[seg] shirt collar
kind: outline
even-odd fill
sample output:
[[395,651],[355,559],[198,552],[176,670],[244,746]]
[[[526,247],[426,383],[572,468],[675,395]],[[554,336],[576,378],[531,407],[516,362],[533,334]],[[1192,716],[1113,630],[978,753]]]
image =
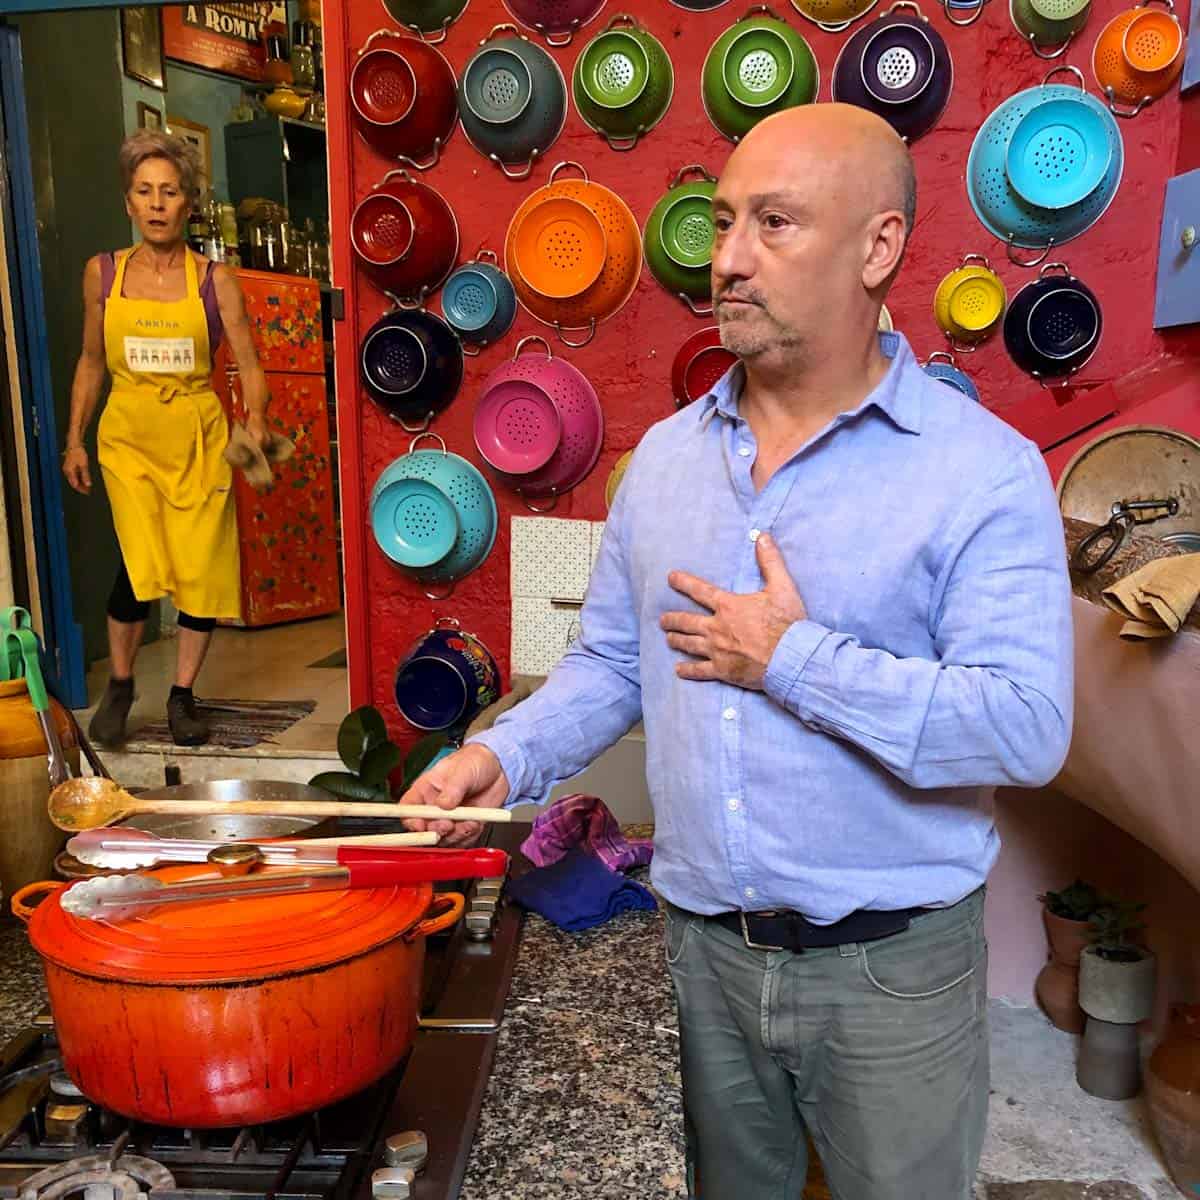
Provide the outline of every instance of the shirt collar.
[[[926,379],[905,337],[897,332],[879,332],[880,349],[891,362],[885,377],[853,413],[858,413],[869,407],[879,408],[896,426],[909,433],[921,434],[921,385]],[[739,361],[697,403],[702,407],[699,419],[702,428],[706,428],[715,413],[732,420],[739,419],[738,405],[744,382],[744,370]]]

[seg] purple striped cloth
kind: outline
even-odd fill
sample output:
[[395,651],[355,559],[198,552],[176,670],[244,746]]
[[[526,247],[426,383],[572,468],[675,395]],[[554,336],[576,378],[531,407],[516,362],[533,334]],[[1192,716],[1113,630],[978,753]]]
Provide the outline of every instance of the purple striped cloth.
[[649,864],[654,849],[651,840],[624,838],[614,816],[601,799],[592,795],[572,794],[555,801],[536,818],[531,833],[521,846],[523,854],[539,868],[559,861],[576,846],[597,858],[613,871],[622,871]]

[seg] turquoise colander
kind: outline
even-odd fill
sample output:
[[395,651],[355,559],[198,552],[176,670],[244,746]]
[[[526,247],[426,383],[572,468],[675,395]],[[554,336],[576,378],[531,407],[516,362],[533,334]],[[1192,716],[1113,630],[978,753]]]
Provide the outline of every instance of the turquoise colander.
[[[980,222],[999,239],[1007,243],[1009,256],[1017,265],[1034,266],[1045,258],[1051,246],[1059,246],[1085,232],[1103,215],[1115,195],[1123,173],[1124,147],[1117,123],[1099,101],[1080,89],[1084,86],[1083,74],[1075,67],[1058,67],[1048,73],[1042,84],[1023,90],[1005,100],[987,117],[974,139],[967,163],[966,178],[968,198]],[[1040,104],[1066,99],[1085,105],[1104,116],[1110,158],[1101,183],[1082,200],[1058,209],[1029,203],[1014,187],[1006,170],[1009,143],[1022,120]],[[1041,254],[1033,261],[1021,261],[1012,256],[1013,247],[1040,249]],[[1061,71],[1077,76],[1080,88],[1048,82]]]
[[[428,596],[441,599],[450,595],[456,582],[482,564],[494,544],[498,520],[495,498],[487,480],[471,462],[446,450],[444,441],[435,434],[423,433],[414,438],[407,453],[394,460],[382,472],[372,490],[371,508],[391,485],[406,479],[424,479],[450,501],[458,517],[458,534],[449,553],[434,563],[412,571],[415,578],[424,585]],[[438,443],[440,449],[418,450],[417,444],[427,437]],[[435,593],[429,587],[443,589]]]

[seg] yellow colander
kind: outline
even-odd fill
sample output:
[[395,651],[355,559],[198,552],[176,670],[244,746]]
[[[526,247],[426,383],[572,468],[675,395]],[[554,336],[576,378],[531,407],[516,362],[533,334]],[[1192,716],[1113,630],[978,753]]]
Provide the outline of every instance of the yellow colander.
[[790,0],[795,10],[827,32],[841,32],[872,9],[879,0]]
[[983,255],[967,254],[960,266],[946,275],[938,286],[934,300],[934,313],[936,321],[956,348],[968,352],[995,331],[1004,315],[1007,299],[1005,286]]

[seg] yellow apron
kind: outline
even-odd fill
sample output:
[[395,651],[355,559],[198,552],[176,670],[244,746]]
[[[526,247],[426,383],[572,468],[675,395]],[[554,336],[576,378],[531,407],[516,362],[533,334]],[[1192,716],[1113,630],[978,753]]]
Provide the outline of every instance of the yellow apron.
[[118,263],[104,318],[106,360],[114,384],[98,428],[98,452],[122,554],[136,598],[145,602],[169,594],[178,609],[195,617],[236,618],[240,616],[240,571],[231,468],[222,455],[228,440],[227,418],[211,383],[211,362],[206,313],[200,296],[195,258],[189,250],[185,259],[187,298],[176,302],[125,299],[122,293],[128,253]]

